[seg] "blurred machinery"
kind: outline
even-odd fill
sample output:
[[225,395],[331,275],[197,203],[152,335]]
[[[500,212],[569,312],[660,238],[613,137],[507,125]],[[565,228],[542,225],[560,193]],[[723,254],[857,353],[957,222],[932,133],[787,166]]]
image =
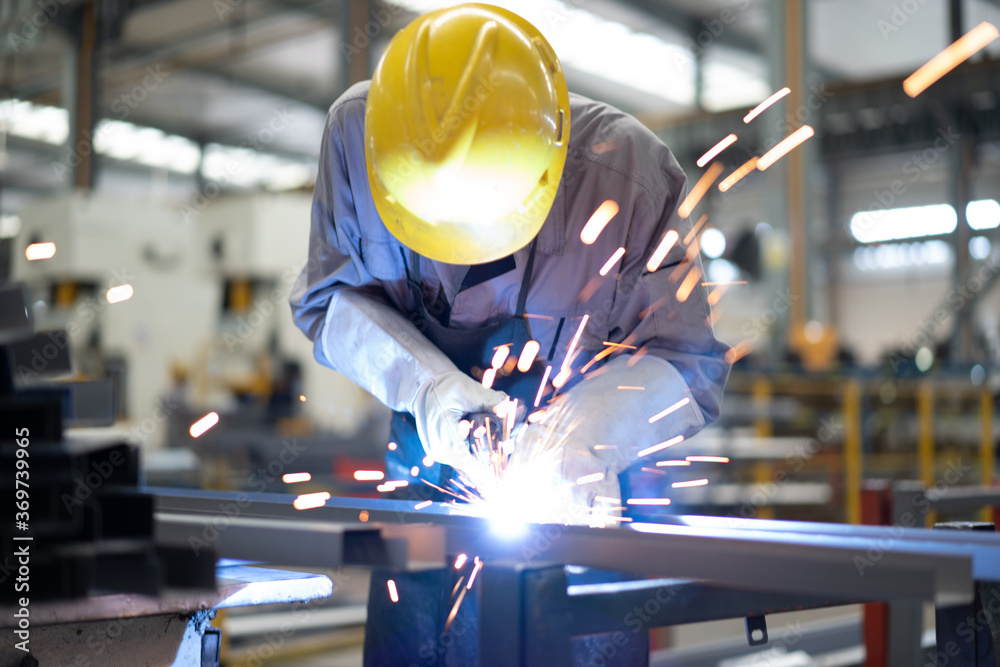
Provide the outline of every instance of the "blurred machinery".
[[[14,241],[13,275],[30,286],[33,313],[43,329],[65,329],[75,360],[74,373],[81,378],[111,378],[117,389],[117,416],[132,442],[149,447],[190,447],[194,443],[188,427],[210,410],[220,414],[220,424],[202,438],[195,449],[202,458],[217,455],[231,464],[209,483],[222,487],[245,486],[253,468],[274,459],[293,437],[317,442],[298,463],[329,475],[333,454],[375,458],[385,441],[381,406],[364,391],[313,360],[312,345],[294,326],[287,303],[288,294],[306,260],[311,198],[303,193],[220,198],[189,217],[159,203],[122,201],[105,195],[67,194],[24,208],[20,233]],[[27,259],[29,246],[54,243],[54,256],[40,261]]]

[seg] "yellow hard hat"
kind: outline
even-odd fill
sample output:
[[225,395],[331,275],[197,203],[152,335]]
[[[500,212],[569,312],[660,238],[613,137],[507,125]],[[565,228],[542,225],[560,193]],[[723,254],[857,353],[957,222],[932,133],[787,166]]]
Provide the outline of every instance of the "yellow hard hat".
[[366,108],[365,137],[367,169],[374,202],[384,224],[401,243],[423,256],[450,264],[478,264],[502,258],[525,246],[538,233],[553,203],[565,162],[570,128],[569,99],[563,71],[550,45],[533,25],[508,10],[481,4],[465,4],[423,14],[392,38],[372,77]]

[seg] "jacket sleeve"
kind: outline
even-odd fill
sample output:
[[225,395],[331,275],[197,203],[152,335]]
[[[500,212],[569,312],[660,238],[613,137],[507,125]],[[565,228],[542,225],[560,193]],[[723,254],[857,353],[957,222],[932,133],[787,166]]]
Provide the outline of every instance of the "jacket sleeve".
[[[596,367],[564,396],[567,407],[576,409],[587,422],[585,446],[610,445],[595,452],[619,473],[641,455],[655,458],[673,455],[655,447],[692,436],[717,418],[730,365],[724,360],[728,347],[715,338],[701,264],[694,236],[689,237],[693,221],[678,217],[677,208],[687,193],[686,177],[670,152],[655,136],[642,130],[638,138],[643,140],[639,171],[645,175],[631,202],[625,253],[608,320],[608,340],[633,347],[616,352],[603,366]],[[676,232],[677,242],[658,267],[651,271],[646,264],[667,233]]]
[[363,125],[364,99],[350,99],[336,103],[327,116],[312,207],[308,259],[292,290],[290,300],[294,322],[313,342],[315,360],[341,373],[393,409],[413,412],[412,404],[421,387],[441,373],[457,370],[448,358],[425,338],[416,325],[390,302],[382,281],[371,273],[368,266],[377,266],[379,272],[403,271],[401,256],[397,266],[389,266],[386,252],[366,265],[363,248],[388,247],[387,234],[370,201],[364,164]]

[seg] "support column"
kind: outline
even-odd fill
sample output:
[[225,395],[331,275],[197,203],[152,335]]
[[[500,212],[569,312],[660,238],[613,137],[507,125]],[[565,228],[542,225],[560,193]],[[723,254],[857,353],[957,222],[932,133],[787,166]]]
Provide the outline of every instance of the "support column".
[[[954,245],[955,259],[952,282],[957,286],[969,279],[972,267],[969,245],[972,233],[966,215],[966,208],[970,198],[973,165],[975,160],[975,129],[967,119],[967,115],[960,102],[956,103],[952,110],[951,117],[959,135],[958,143],[952,147],[950,170],[950,199],[957,215],[957,227],[952,237]],[[953,362],[969,362],[973,355],[973,306],[958,309],[950,349]],[[954,42],[963,35],[963,0],[949,0],[949,41]]]
[[72,68],[68,69],[66,86],[64,90],[64,101],[70,113],[70,131],[68,135],[70,162],[73,167],[73,186],[80,191],[89,192],[95,184],[95,174],[93,136],[96,120],[94,112],[98,91],[98,77],[96,55],[98,38],[97,23],[97,9],[95,0],[87,0],[78,10],[75,20],[79,29],[75,36]]
[[341,52],[344,56],[341,60],[343,86],[345,90],[353,84],[370,78],[371,72],[371,42],[374,37],[366,32],[366,27],[371,19],[370,13],[371,7],[371,0],[344,0],[341,36],[342,44]]

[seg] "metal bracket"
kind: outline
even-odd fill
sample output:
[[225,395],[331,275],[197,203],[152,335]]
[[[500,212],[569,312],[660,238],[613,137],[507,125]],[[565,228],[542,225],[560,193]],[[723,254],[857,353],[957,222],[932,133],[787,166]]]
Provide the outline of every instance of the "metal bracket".
[[749,616],[745,617],[746,630],[748,643],[750,647],[765,645],[768,641],[768,635],[766,621],[766,617],[762,615],[758,616]]

